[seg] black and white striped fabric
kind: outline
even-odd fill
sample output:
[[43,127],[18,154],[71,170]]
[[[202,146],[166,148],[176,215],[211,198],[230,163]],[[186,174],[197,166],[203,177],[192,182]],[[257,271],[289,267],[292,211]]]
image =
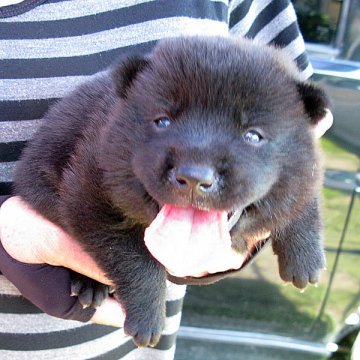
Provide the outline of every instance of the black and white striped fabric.
[[[303,40],[299,33],[294,10],[289,0],[81,0],[51,0],[47,1],[25,0],[18,4],[0,7],[0,195],[10,194],[13,172],[18,158],[27,140],[34,134],[42,117],[50,105],[80,83],[105,68],[116,59],[134,52],[148,52],[158,39],[179,35],[224,35],[231,34],[249,37],[260,43],[272,43],[285,48],[296,62],[304,78],[310,77],[312,71],[307,59]],[[168,286],[167,319],[164,335],[157,349],[135,349],[131,341],[124,337],[121,329],[60,320],[43,314],[20,296],[18,292],[4,277],[0,275],[0,359],[7,359],[153,359],[173,359],[176,333],[180,323],[182,300],[186,288],[173,285]]]
[[20,295],[17,289],[0,274],[0,358],[5,360],[42,359],[69,359],[73,360],[88,359],[173,359],[175,348],[175,340],[181,318],[182,300],[185,294],[185,286],[178,286],[168,283],[166,323],[160,342],[155,349],[138,349],[129,338],[124,336],[122,329],[117,329],[112,327],[95,325],[68,320],[63,320],[51,317],[43,313]]

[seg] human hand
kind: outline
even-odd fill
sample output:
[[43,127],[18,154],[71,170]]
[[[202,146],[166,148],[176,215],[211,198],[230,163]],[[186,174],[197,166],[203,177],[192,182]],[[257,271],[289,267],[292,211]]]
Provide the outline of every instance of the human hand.
[[313,129],[315,134],[315,137],[318,138],[322,137],[325,133],[326,131],[330,129],[333,123],[333,117],[332,112],[328,109],[326,109],[326,113],[324,117],[317,123]]
[[[12,197],[4,202],[0,209],[0,237],[2,245],[9,257],[5,254],[3,258],[9,265],[14,273],[7,276],[16,286],[21,287],[25,277],[30,277],[24,289],[27,298],[45,311],[55,316],[62,317],[63,309],[54,309],[54,304],[45,303],[41,297],[46,298],[52,287],[57,294],[52,294],[55,303],[60,305],[59,297],[63,300],[64,306],[72,306],[76,299],[70,297],[70,269],[103,283],[111,285],[111,282],[102,272],[91,257],[81,248],[79,244],[61,229],[44,218],[37,213],[19,197]],[[125,316],[120,304],[111,298],[107,298],[97,310],[84,309],[84,313],[88,314],[92,311],[91,321],[96,323],[121,327],[123,326]],[[44,279],[49,279],[49,284],[31,284],[30,281],[39,281],[40,274],[43,283]],[[20,271],[22,279],[16,284],[12,277],[16,277],[15,273]],[[54,279],[59,279],[56,284]]]

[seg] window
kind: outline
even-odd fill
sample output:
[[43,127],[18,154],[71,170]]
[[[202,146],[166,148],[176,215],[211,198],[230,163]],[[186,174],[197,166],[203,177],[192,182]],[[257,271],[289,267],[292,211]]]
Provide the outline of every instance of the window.
[[318,45],[316,52],[321,52],[321,50],[331,56],[335,56],[347,60],[360,61],[360,2],[357,0],[293,0],[293,2],[298,18],[300,28],[306,42],[311,46]]
[[294,0],[293,3],[296,10],[300,27],[306,42],[325,44],[334,44],[335,40],[336,31],[340,16],[340,12],[342,1],[334,0]]

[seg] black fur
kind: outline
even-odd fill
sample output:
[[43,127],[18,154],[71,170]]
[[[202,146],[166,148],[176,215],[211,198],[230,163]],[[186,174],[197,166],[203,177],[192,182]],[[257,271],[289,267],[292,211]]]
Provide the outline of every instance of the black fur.
[[[327,99],[321,89],[300,81],[294,65],[278,50],[255,45],[246,40],[210,38],[183,38],[161,41],[150,55],[126,61],[107,75],[99,76],[62,100],[49,111],[41,128],[25,150],[16,173],[16,191],[42,214],[71,233],[94,258],[116,286],[115,296],[119,298],[126,311],[125,331],[132,336],[138,345],[156,345],[164,324],[166,271],[149,253],[143,243],[144,228],[154,219],[162,204],[192,205],[202,209],[243,210],[243,215],[232,232],[233,248],[244,249],[249,239],[264,228],[272,231],[274,252],[278,255],[281,277],[301,288],[317,280],[319,271],[325,264],[320,238],[321,226],[317,198],[321,184],[321,170],[317,148],[311,130],[327,106]],[[210,173],[211,186],[206,185],[206,192],[189,189],[179,177],[179,168],[182,174]],[[251,129],[262,135],[262,141],[254,144],[244,141],[244,135]],[[170,119],[170,126],[159,126],[158,119]]]
[[329,102],[327,97],[325,93],[320,89],[311,83],[298,83],[297,87],[300,94],[302,98],[304,104],[305,110],[309,116],[312,124],[316,124],[319,120],[325,116],[325,110],[323,105]]

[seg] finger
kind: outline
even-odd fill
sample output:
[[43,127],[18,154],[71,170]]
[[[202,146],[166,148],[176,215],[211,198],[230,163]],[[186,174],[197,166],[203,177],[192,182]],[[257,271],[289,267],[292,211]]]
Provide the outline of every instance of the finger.
[[125,319],[125,314],[122,308],[118,302],[113,298],[108,297],[97,309],[91,320],[91,322],[103,325],[118,327],[123,327]]
[[326,113],[324,117],[315,125],[314,129],[314,133],[316,138],[319,138],[324,135],[326,131],[330,129],[333,123],[333,115],[329,109],[325,109],[326,111]]

